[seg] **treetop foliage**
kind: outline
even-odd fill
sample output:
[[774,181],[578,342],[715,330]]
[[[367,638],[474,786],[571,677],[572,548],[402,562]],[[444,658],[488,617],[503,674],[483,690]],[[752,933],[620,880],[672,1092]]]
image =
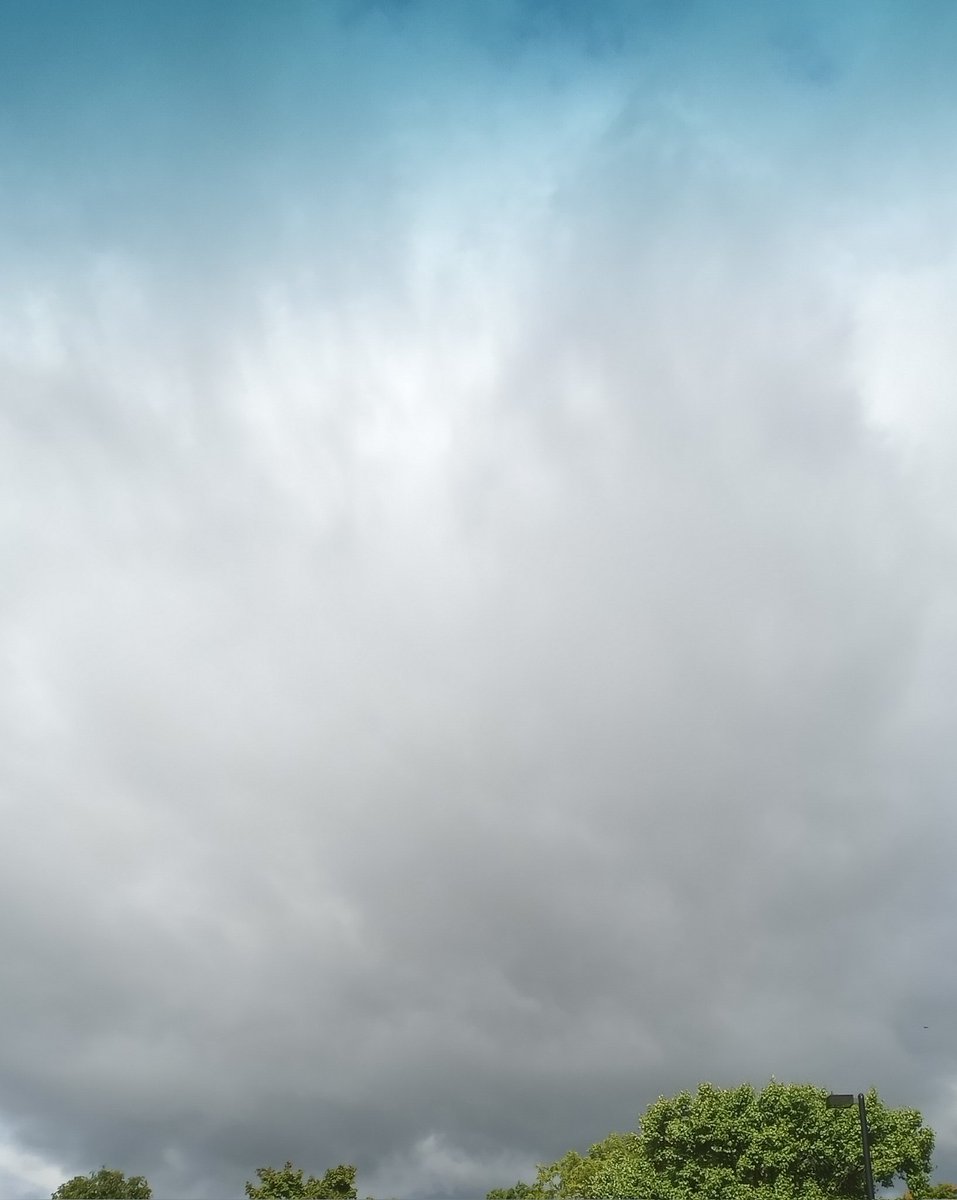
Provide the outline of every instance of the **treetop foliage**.
[[[782,1084],[773,1080],[760,1091],[747,1084],[725,1090],[704,1082],[696,1090],[658,1099],[647,1108],[634,1131],[613,1132],[582,1155],[573,1149],[553,1163],[539,1165],[535,1181],[489,1191],[488,1200],[771,1200],[859,1200],[865,1189],[861,1135],[857,1109],[828,1109],[826,1090],[803,1084]],[[901,1200],[957,1200],[957,1184],[929,1185],[934,1136],[916,1109],[888,1109],[873,1089],[865,1096],[874,1180],[883,1189],[902,1179],[908,1188]],[[247,1200],[357,1200],[356,1166],[341,1163],[318,1177],[308,1175],[288,1161],[280,1168],[257,1168],[258,1183],[245,1184]],[[89,1176],[78,1176],[59,1186],[51,1200],[152,1200],[147,1179],[104,1167]]]
[[52,1195],[52,1200],[150,1200],[152,1192],[147,1180],[141,1176],[126,1177],[122,1171],[104,1167],[88,1176],[76,1176],[61,1185]]
[[[859,1200],[865,1190],[860,1128],[857,1111],[828,1109],[826,1089],[773,1081],[759,1091],[748,1085],[723,1090],[707,1083],[669,1098],[662,1097],[648,1107],[634,1132],[611,1134],[582,1155],[572,1150],[554,1163],[540,1165],[535,1182],[489,1192],[487,1200],[546,1200],[568,1198],[648,1197],[657,1200]],[[891,1187],[897,1178],[904,1178],[914,1197],[926,1196],[934,1136],[915,1109],[887,1109],[873,1089],[866,1097],[874,1180],[879,1187]]]
[[282,1168],[258,1168],[256,1173],[260,1181],[258,1186],[248,1181],[245,1186],[246,1195],[252,1200],[356,1200],[356,1166],[342,1164],[326,1171],[321,1178],[311,1176],[304,1178],[304,1172],[287,1161]]

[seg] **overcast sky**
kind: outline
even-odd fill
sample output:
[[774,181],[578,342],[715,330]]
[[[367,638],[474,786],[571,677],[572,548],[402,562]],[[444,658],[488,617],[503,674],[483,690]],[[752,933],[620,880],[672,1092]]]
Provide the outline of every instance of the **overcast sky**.
[[6,2],[0,26],[0,1195],[29,1200],[103,1164],[147,1175],[158,1197],[236,1200],[258,1165],[357,1163],[360,1195],[475,1197],[634,1122],[648,1102],[698,1082],[803,1081],[919,1107],[938,1133],[938,1176],[957,1179],[957,737],[957,75],[957,8],[951,3],[505,0],[477,3]]

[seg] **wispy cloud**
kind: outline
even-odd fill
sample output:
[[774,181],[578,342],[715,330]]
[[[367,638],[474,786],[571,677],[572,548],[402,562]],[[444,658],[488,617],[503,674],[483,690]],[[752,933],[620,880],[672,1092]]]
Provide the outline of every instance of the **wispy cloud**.
[[583,25],[578,7],[513,5],[478,15],[415,4],[331,9],[93,8],[80,28],[42,8],[18,14],[16,54],[66,64],[9,92],[6,287],[0,300],[0,477],[3,481],[2,720],[4,1025],[0,1101],[12,1135],[2,1167],[26,1197],[104,1161],[149,1176],[157,1194],[238,1195],[259,1164],[358,1162],[361,1192],[472,1195],[631,1121],[650,1098],[704,1078],[810,1077],[843,1089],[870,1085],[939,1119],[944,1166],[957,1049],[939,1004],[952,987],[953,559],[949,324],[954,255],[943,146],[947,14],[933,37],[886,5],[761,17],[702,5],[607,8]]

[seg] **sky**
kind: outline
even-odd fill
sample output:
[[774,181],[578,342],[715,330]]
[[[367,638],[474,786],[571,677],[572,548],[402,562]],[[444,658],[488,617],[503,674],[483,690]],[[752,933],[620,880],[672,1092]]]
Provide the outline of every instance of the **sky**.
[[919,1108],[937,1133],[937,1178],[957,1180],[957,807],[957,404],[957,9],[950,2],[697,0],[257,3],[5,0],[0,18],[0,1028],[0,1195],[32,1200],[103,1164],[147,1177],[160,1199],[237,1200],[258,1166],[357,1164],[359,1195],[472,1198],[635,1123],[648,1102],[699,1083],[799,1081]]

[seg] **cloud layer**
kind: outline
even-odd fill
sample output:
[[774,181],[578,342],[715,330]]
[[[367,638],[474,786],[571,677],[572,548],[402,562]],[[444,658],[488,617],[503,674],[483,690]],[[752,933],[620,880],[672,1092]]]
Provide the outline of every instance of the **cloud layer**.
[[358,1163],[361,1194],[472,1196],[631,1122],[655,1095],[699,1082],[799,1078],[921,1107],[937,1129],[942,1174],[957,1172],[952,963],[955,625],[950,334],[957,259],[944,136],[952,14],[927,31],[889,5],[737,15],[704,5],[600,7],[519,4],[472,15],[416,4],[315,9],[97,9],[78,31],[40,9],[16,18],[21,53],[62,61],[49,94],[33,76],[7,99],[9,278],[0,306],[0,463],[3,553],[0,783],[4,812],[0,1106],[8,1131],[5,1195],[44,1196],[59,1179],[106,1163],[148,1175],[158,1196],[237,1197],[257,1165]]

